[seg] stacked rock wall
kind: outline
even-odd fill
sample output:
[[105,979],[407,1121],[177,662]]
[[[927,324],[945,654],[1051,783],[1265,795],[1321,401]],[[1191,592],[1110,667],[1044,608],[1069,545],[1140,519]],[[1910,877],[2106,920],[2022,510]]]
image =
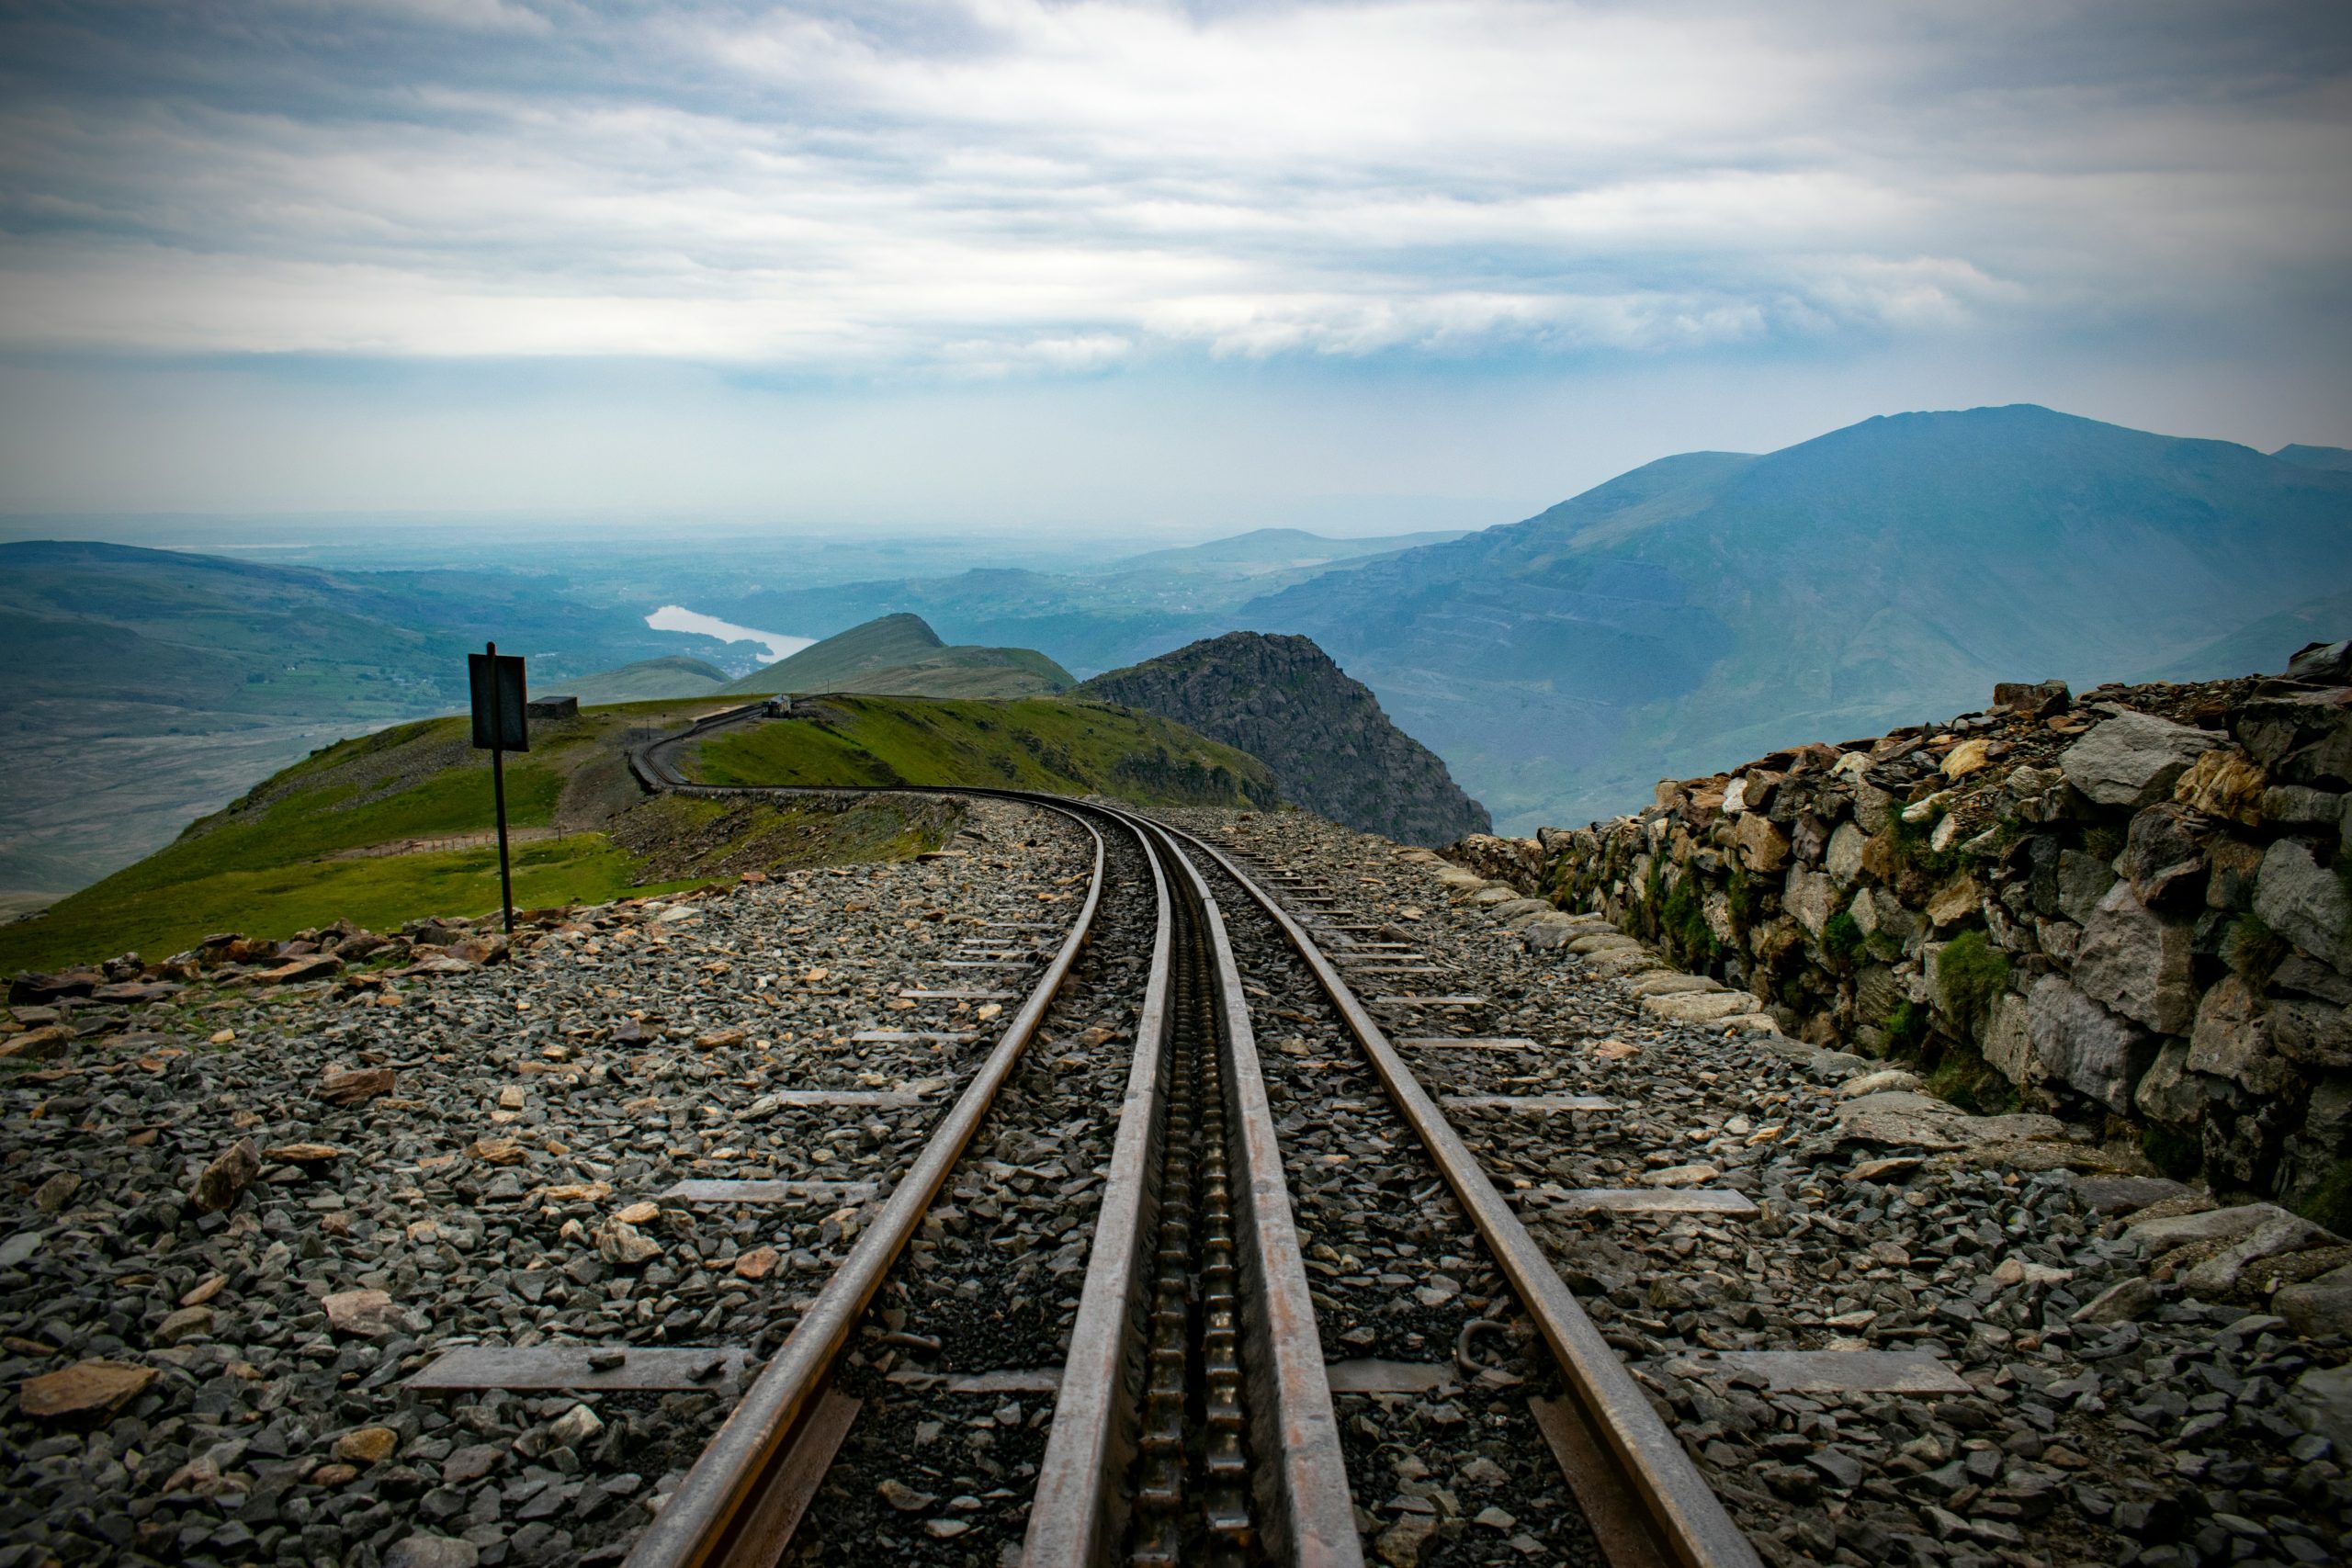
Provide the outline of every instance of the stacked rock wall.
[[2284,678],[2098,688],[2077,704],[2059,682],[1998,687],[1990,710],[1864,740],[1783,750],[1722,775],[1659,784],[1657,804],[1635,816],[1523,840],[1468,840],[1453,857],[1658,943],[1684,965],[1751,990],[1792,1035],[1928,1063],[1939,1086],[1984,1110],[2044,1107],[2138,1146],[2168,1172],[2332,1211],[2352,1208],[2352,645],[2305,649]]

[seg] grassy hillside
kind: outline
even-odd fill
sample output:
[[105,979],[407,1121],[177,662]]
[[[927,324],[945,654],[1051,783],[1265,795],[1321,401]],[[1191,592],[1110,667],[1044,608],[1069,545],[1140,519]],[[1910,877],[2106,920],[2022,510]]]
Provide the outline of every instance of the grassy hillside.
[[1056,693],[1075,684],[1075,677],[1047,657],[1030,649],[946,646],[920,616],[904,613],[886,615],[846,630],[750,674],[725,689],[731,694],[832,693],[839,692],[945,697],[1009,697]]
[[[161,957],[220,930],[274,938],[346,916],[377,930],[428,915],[473,916],[496,908],[499,894],[488,755],[470,750],[463,718],[409,723],[328,747],[288,768],[146,858],[58,902],[38,918],[0,927],[0,973],[105,957],[129,949]],[[709,711],[710,703],[675,700],[594,709],[572,722],[533,726],[533,751],[508,760],[506,784],[518,908],[598,900],[759,866],[826,863],[910,852],[936,843],[946,821],[934,811],[887,807],[849,819],[836,807],[757,807],[739,820],[646,801],[627,772],[624,749]]]
[[[475,916],[496,908],[499,897],[488,755],[470,750],[463,718],[413,721],[320,750],[190,828],[171,844],[27,920],[0,926],[0,973],[99,959],[128,950],[164,957],[221,930],[276,939],[345,917],[381,931],[425,915]],[[506,784],[518,908],[594,901],[758,869],[902,857],[942,844],[956,827],[951,805],[908,795],[721,802],[644,795],[628,772],[627,748],[679,729],[720,704],[675,699],[587,709],[575,720],[533,725],[531,751],[509,759]],[[695,768],[710,782],[855,786],[897,784],[1011,786],[1071,794],[1100,792],[1147,803],[1274,804],[1274,785],[1262,762],[1159,718],[1059,700],[954,701],[852,695],[814,701],[816,718],[763,722],[704,741]]]
[[0,687],[0,733],[10,740],[15,776],[0,803],[0,892],[66,892],[167,843],[191,821],[324,742],[467,704],[465,655],[490,638],[529,658],[533,689],[560,690],[567,678],[680,650],[718,652],[721,643],[650,631],[633,610],[581,602],[554,579],[483,571],[335,572],[89,542],[0,543],[0,657],[11,678]]
[[1154,716],[1090,703],[1037,698],[995,701],[916,700],[850,695],[813,703],[814,717],[771,720],[715,735],[697,745],[685,771],[707,783],[733,784],[910,784],[1006,787],[1076,795],[1101,793],[1148,804],[1273,805],[1277,796],[1272,773],[1259,760]]
[[703,696],[719,690],[730,680],[726,671],[704,660],[681,655],[634,662],[618,668],[570,680],[560,679],[532,687],[531,696],[572,695],[584,706]]

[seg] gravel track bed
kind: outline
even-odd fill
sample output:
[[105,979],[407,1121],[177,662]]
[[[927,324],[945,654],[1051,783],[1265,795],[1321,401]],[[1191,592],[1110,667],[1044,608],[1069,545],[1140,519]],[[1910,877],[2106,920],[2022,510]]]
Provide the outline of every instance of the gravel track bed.
[[[952,1394],[939,1389],[940,1374],[1058,1370],[1065,1359],[1130,1066],[1155,930],[1151,874],[1131,833],[1105,825],[1106,886],[1093,938],[928,1214],[923,1228],[880,1292],[836,1386],[866,1402],[796,1537],[791,1562],[814,1564],[918,1563],[990,1568],[1021,1541],[1055,1401],[1050,1393]],[[936,1342],[936,1352],[886,1335]]]
[[[1599,1564],[1600,1557],[1525,1403],[1530,1394],[1558,1394],[1559,1376],[1476,1234],[1280,930],[1213,863],[1203,865],[1224,915],[1250,1003],[1327,1360],[1370,1359],[1442,1366],[1446,1381],[1421,1393],[1340,1394],[1337,1403],[1361,1526],[1374,1559],[1435,1565],[1558,1562]],[[1465,1348],[1487,1371],[1473,1375],[1456,1364],[1457,1345],[1474,1322],[1502,1325],[1476,1331]]]
[[[1530,950],[1482,907],[1451,901],[1433,867],[1388,843],[1297,814],[1170,813],[1272,868],[1327,877],[1350,909],[1453,967],[1427,987],[1487,996],[1485,1011],[1375,1009],[1392,1037],[1453,1033],[1532,1037],[1530,1052],[1406,1051],[1431,1093],[1589,1093],[1616,1099],[1621,1111],[1541,1117],[1449,1109],[1451,1117],[1769,1562],[1957,1564],[2291,1564],[2352,1561],[2352,1492],[2337,1441],[2352,1441],[2346,1342],[2296,1337],[2279,1319],[2188,1295],[2176,1277],[2200,1256],[2195,1247],[2159,1260],[2122,1222],[2211,1206],[2200,1193],[2151,1203],[2169,1184],[2077,1178],[2050,1144],[1945,1151],[1863,1141],[1835,1120],[1841,1089],[1884,1066],[1758,1034],[1725,1036],[1646,1016],[1611,963]],[[1711,1359],[1712,1350],[1928,1350],[1959,1374],[1971,1392],[1933,1397],[1772,1389]],[[1754,1217],[1575,1214],[1551,1201],[1566,1189],[1648,1185],[1734,1188],[1761,1206]],[[2133,1280],[2128,1307],[2086,1305]]]
[[[1091,840],[1060,818],[981,800],[948,854],[919,862],[788,874],[762,885],[569,912],[554,929],[517,934],[511,961],[476,928],[432,926],[341,979],[274,986],[232,964],[144,1007],[62,1005],[74,1041],[65,1059],[0,1077],[0,1385],[17,1393],[0,1420],[0,1562],[342,1563],[350,1568],[616,1561],[728,1410],[729,1392],[421,1394],[401,1384],[446,1349],[464,1345],[737,1346],[772,1354],[857,1232],[864,1205],[835,1193],[808,1205],[720,1207],[656,1200],[678,1179],[743,1178],[889,1184],[907,1167],[1010,1003],[900,1000],[901,987],[1026,988],[1036,971],[941,968],[989,921],[1069,921],[1083,897]],[[911,1105],[786,1107],[780,1089],[908,1092]],[[320,1097],[329,1073],[375,1067],[392,1081],[340,1106]],[[971,1043],[853,1042],[870,1029],[980,1032]],[[210,1213],[190,1201],[200,1187],[228,1201]]]

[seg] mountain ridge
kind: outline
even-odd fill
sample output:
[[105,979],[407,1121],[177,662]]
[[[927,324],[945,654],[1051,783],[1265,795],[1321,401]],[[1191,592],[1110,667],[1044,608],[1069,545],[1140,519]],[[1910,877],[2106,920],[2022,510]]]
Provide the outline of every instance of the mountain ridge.
[[1032,649],[946,644],[921,615],[899,611],[852,626],[724,686],[726,694],[852,693],[941,697],[1008,697],[1049,694],[1069,689],[1077,679],[1050,658]]
[[1830,741],[1974,701],[1994,680],[2056,675],[2087,683],[2174,660],[2352,580],[2352,475],[2301,467],[2232,443],[2157,435],[2026,406],[1881,416],[1764,455],[1687,453],[1642,466],[1527,519],[1303,583],[1242,606],[1248,621],[1314,637],[1513,828],[1630,809],[1659,777],[1697,773],[1806,730]]
[[1460,789],[1441,759],[1390,722],[1374,695],[1306,637],[1241,631],[1201,641],[1132,667],[1098,676],[1078,688],[1079,694],[1158,715],[1240,750],[1270,765],[1284,797],[1345,825],[1405,842],[1436,846],[1492,828],[1487,810]]

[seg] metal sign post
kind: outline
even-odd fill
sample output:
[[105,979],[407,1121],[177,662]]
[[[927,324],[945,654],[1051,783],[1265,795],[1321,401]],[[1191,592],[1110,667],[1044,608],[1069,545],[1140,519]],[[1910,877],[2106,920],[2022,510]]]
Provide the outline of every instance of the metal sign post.
[[505,750],[528,751],[527,716],[524,658],[497,655],[494,642],[489,642],[483,654],[469,654],[473,748],[490,750],[492,756],[504,931],[512,936],[514,912],[502,760]]

